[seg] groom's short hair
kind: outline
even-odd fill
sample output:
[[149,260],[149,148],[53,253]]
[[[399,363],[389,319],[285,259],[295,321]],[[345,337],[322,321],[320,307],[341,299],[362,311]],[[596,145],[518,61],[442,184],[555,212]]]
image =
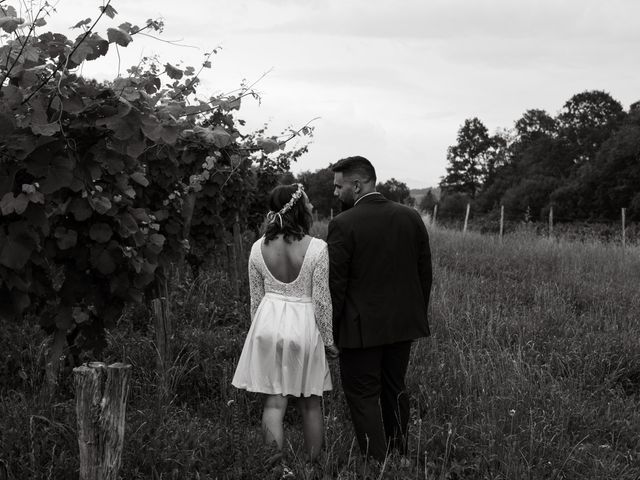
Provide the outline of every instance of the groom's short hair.
[[344,175],[349,176],[354,174],[358,174],[368,181],[376,183],[376,174],[375,169],[369,160],[361,156],[352,156],[341,159],[330,167],[333,172],[342,172]]

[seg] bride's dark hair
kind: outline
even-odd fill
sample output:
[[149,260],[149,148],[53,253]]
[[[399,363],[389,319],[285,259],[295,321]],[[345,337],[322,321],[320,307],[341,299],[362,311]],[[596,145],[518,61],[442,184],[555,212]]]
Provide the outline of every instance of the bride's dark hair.
[[308,211],[306,207],[304,195],[300,197],[288,211],[283,214],[278,214],[281,210],[292,198],[298,189],[298,184],[291,185],[281,185],[276,187],[270,192],[269,199],[269,206],[270,212],[275,212],[276,215],[270,215],[271,218],[267,220],[266,226],[264,232],[265,240],[265,244],[274,239],[280,234],[283,234],[284,240],[289,244],[293,239],[299,240],[308,234],[313,221],[312,215]]

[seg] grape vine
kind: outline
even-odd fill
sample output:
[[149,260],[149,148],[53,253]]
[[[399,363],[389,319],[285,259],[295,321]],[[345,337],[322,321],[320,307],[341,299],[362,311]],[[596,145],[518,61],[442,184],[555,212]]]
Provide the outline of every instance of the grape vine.
[[[180,261],[188,250],[205,256],[238,216],[245,225],[257,223],[266,190],[306,149],[285,150],[286,139],[266,138],[263,130],[243,135],[239,129],[244,123],[234,117],[245,97],[258,95],[245,85],[237,93],[201,100],[196,97],[201,69],[211,68],[210,51],[199,68],[162,65],[150,58],[111,81],[99,82],[77,75],[78,66],[106,55],[114,44],[126,48],[142,30],[161,32],[163,23],[149,19],[142,28],[127,22],[107,30],[106,39],[96,31],[100,18],[118,14],[109,1],[94,22],[87,18],[74,26],[83,32],[74,40],[60,33],[40,32],[52,12],[46,5],[26,19],[18,17],[15,8],[0,3],[0,211],[0,316],[17,320],[36,314],[43,328],[74,349],[97,354],[104,344],[105,330],[113,326],[128,302],[141,302],[145,292],[172,262]],[[306,126],[291,135],[311,135],[313,128]]]

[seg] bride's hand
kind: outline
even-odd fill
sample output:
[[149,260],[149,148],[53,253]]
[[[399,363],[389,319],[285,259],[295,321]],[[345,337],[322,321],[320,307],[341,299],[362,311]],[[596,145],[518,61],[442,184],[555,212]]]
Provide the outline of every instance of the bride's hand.
[[329,346],[325,346],[325,351],[327,358],[331,359],[332,360],[338,358],[339,354],[339,350],[335,345],[331,345]]

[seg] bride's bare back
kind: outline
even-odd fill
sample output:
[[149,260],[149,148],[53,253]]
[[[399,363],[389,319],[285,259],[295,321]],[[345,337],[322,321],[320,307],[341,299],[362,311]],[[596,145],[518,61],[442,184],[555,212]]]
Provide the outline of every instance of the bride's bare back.
[[278,235],[275,239],[271,240],[268,244],[262,244],[262,254],[266,265],[271,274],[279,281],[285,283],[293,282],[298,276],[302,267],[306,252],[312,239],[308,234],[300,240],[292,240],[290,244],[285,241],[282,235]]

